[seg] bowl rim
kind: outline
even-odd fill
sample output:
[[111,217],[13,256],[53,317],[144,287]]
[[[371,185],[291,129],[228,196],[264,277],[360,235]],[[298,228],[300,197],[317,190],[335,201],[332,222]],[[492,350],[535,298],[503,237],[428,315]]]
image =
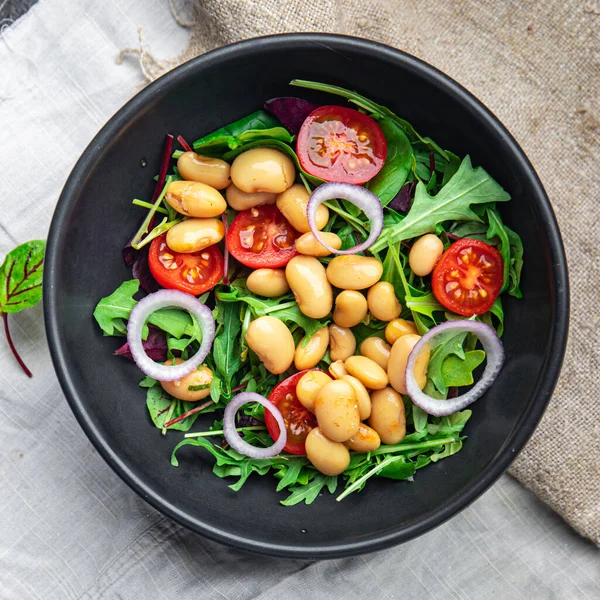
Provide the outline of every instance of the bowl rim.
[[[89,144],[73,168],[60,195],[49,230],[45,260],[43,293],[45,326],[50,353],[60,385],[78,422],[98,452],[121,479],[153,507],[185,527],[206,537],[238,549],[272,556],[315,559],[346,557],[383,549],[409,540],[438,526],[468,506],[492,485],[505,471],[531,436],[540,421],[555,388],[566,349],[569,315],[569,288],[566,258],[561,236],[553,210],[541,182],[529,160],[514,138],[494,114],[466,89],[444,73],[422,60],[395,48],[365,39],[337,34],[295,33],[264,36],[238,42],[207,52],[175,68],[139,92],[111,117]],[[548,346],[537,385],[537,394],[488,467],[457,494],[436,510],[398,530],[382,535],[377,533],[366,539],[328,545],[297,546],[259,541],[241,536],[191,516],[157,494],[130,468],[124,463],[94,425],[70,375],[66,349],[61,345],[60,324],[57,309],[59,289],[55,282],[59,272],[61,241],[66,231],[65,218],[72,208],[98,151],[111,142],[115,134],[155,97],[187,80],[198,68],[208,63],[225,61],[243,52],[273,48],[284,50],[286,46],[316,45],[339,53],[346,47],[372,54],[375,60],[386,60],[427,78],[465,104],[510,146],[522,172],[542,200],[537,208],[547,235],[554,282],[552,297],[554,318]]]

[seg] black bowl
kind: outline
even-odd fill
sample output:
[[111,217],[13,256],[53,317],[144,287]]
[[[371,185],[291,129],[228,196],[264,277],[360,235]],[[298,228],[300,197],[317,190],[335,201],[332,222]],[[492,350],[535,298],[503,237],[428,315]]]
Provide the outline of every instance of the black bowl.
[[[256,39],[219,49],[184,64],[143,90],[110,120],[81,156],[60,197],[49,234],[44,283],[45,316],[50,349],[61,385],[76,417],[93,444],[118,475],[154,507],[197,533],[242,549],[274,555],[319,558],[353,555],[384,548],[410,539],[447,520],[483,493],[504,471],[528,439],[541,418],[557,380],[566,343],[568,319],[568,283],[565,257],[557,224],[542,185],[524,153],[500,122],[474,97],[454,81],[420,60],[382,45],[342,36],[299,34]],[[459,454],[418,472],[414,483],[372,480],[364,491],[337,503],[333,497],[323,495],[311,506],[282,507],[271,477],[253,477],[238,494],[227,489],[228,482],[211,475],[211,461],[197,451],[183,452],[180,468],[173,468],[168,460],[180,433],[164,437],[149,423],[136,365],[111,356],[120,340],[103,337],[91,316],[96,302],[132,276],[122,261],[121,249],[141,219],[141,212],[129,200],[151,196],[166,131],[181,133],[190,140],[252,112],[270,97],[295,94],[321,101],[326,97],[287,87],[295,77],[332,83],[356,90],[396,111],[423,133],[460,155],[469,154],[512,194],[513,200],[501,208],[504,219],[523,237],[526,260],[522,283],[524,299],[505,301],[506,331],[503,339],[509,359],[490,391],[472,407],[475,411],[465,431],[469,438]],[[343,104],[343,100],[327,96],[327,102]]]

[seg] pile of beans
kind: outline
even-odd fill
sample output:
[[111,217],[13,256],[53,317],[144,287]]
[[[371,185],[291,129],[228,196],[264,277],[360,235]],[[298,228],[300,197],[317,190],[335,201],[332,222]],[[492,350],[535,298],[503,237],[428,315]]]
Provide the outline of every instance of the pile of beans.
[[[292,365],[299,370],[311,369],[319,363],[328,349],[332,362],[327,373],[315,370],[305,374],[297,384],[296,395],[303,406],[315,415],[318,426],[309,433],[306,442],[307,457],[318,470],[327,475],[337,475],[346,469],[350,460],[349,450],[368,452],[377,449],[381,443],[394,444],[402,440],[406,432],[404,405],[401,394],[406,394],[405,371],[409,354],[420,338],[414,323],[399,318],[402,308],[390,283],[380,281],[383,265],[375,258],[353,255],[335,257],[326,268],[313,256],[295,256],[284,270],[274,270],[272,276],[283,286],[284,279],[292,290],[302,312],[308,316],[319,319],[333,313],[333,324],[320,329],[308,340],[303,339],[295,346],[292,334],[282,322],[266,315],[251,322],[246,339],[248,345],[259,357],[269,371],[280,374],[288,370]],[[368,315],[386,322],[385,340],[379,337],[367,337],[358,348],[352,329]],[[422,388],[425,384],[429,355],[426,351],[417,362],[414,375]],[[263,272],[251,291],[263,296],[272,289],[270,277]],[[268,289],[261,287],[264,281],[269,281]]]
[[[420,338],[414,323],[400,318],[402,308],[390,283],[382,281],[383,265],[377,258],[354,255],[335,256],[326,267],[318,259],[331,254],[311,233],[307,217],[309,195],[304,186],[295,183],[295,168],[290,158],[274,149],[258,148],[239,154],[231,166],[224,161],[187,152],[178,158],[178,171],[185,180],[171,182],[165,198],[174,209],[189,218],[168,230],[167,245],[177,252],[196,252],[221,241],[226,230],[218,218],[229,206],[239,211],[274,203],[294,228],[302,234],[295,242],[299,254],[290,260],[285,269],[256,269],[247,278],[247,287],[254,294],[265,297],[278,297],[292,290],[302,314],[315,319],[322,319],[333,313],[333,324],[320,329],[308,340],[303,340],[296,346],[291,333],[283,322],[271,316],[262,317],[250,322],[245,341],[272,374],[282,374],[293,366],[298,370],[313,369],[328,351],[332,362],[327,373],[315,370],[305,374],[298,382],[296,392],[299,402],[315,415],[318,425],[309,434],[306,441],[306,456],[318,470],[327,475],[337,475],[346,469],[350,460],[349,450],[368,453],[383,444],[397,444],[406,434],[406,421],[402,394],[406,394],[405,371],[409,354]],[[409,254],[409,265],[417,276],[429,275],[443,252],[443,244],[437,236],[428,233],[414,243]],[[369,315],[386,323],[385,338],[368,337],[358,347],[352,329]],[[169,384],[169,393],[183,400],[195,400],[208,396],[208,388],[188,393],[188,381]],[[422,389],[425,384],[429,352],[424,352],[417,361],[414,376]],[[322,231],[329,219],[328,209],[321,204],[316,215],[317,228]],[[213,374],[204,366],[189,385],[200,387],[195,379],[209,384]],[[343,241],[334,233],[323,232],[323,239],[333,248],[340,249]],[[218,190],[224,190],[227,203]]]

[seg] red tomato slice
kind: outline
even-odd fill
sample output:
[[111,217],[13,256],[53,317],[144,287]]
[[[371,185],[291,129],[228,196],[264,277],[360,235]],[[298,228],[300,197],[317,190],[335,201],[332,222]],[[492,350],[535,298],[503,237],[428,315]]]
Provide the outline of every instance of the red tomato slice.
[[224,262],[222,254],[216,245],[211,246],[201,251],[190,253],[181,253],[171,250],[166,243],[166,233],[152,241],[148,257],[150,270],[157,282],[165,288],[179,290],[197,296],[211,289],[222,279],[224,272]]
[[312,112],[303,123],[298,135],[297,152],[301,166],[308,173],[326,181],[362,184],[373,178],[382,168],[386,160],[387,148],[386,139],[379,125],[370,117],[353,109],[337,106],[323,106]]
[[455,242],[444,252],[434,269],[432,276],[432,290],[437,300],[450,311],[466,316],[478,315],[488,311],[498,296],[503,284],[503,259],[497,249],[484,242],[473,239],[465,238]]
[[241,263],[251,268],[277,268],[285,266],[298,252],[295,247],[295,241],[300,235],[285,218],[276,206],[266,205],[239,212],[229,227],[226,238],[226,245],[231,255]]
[[[293,454],[305,454],[305,441],[308,434],[317,424],[315,417],[298,400],[296,394],[296,386],[300,378],[311,369],[294,374],[274,387],[268,399],[281,411],[287,430],[287,442],[284,450]],[[280,430],[276,420],[269,411],[265,409],[265,423],[270,435],[274,441],[278,439]]]

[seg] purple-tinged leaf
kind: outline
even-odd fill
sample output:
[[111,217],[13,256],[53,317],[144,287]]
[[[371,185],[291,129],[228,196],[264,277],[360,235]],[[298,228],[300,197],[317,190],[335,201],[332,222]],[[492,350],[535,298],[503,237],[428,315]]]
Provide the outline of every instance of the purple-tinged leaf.
[[148,259],[149,250],[147,246],[136,252],[133,263],[132,272],[133,277],[139,280],[141,288],[148,293],[152,293],[162,289],[153,276],[149,268]]
[[[161,330],[150,326],[147,339],[142,342],[144,350],[149,357],[156,362],[165,362],[167,359],[167,345],[166,334]],[[128,342],[114,352],[115,356],[122,356],[133,361],[133,358],[130,351]]]
[[298,134],[299,130],[307,116],[320,106],[300,98],[294,97],[280,97],[271,99],[265,102],[264,109],[272,114],[293,134]]
[[391,201],[388,205],[388,207],[400,213],[406,213],[410,210],[412,197],[413,199],[416,183],[414,180],[403,185],[398,193]]

